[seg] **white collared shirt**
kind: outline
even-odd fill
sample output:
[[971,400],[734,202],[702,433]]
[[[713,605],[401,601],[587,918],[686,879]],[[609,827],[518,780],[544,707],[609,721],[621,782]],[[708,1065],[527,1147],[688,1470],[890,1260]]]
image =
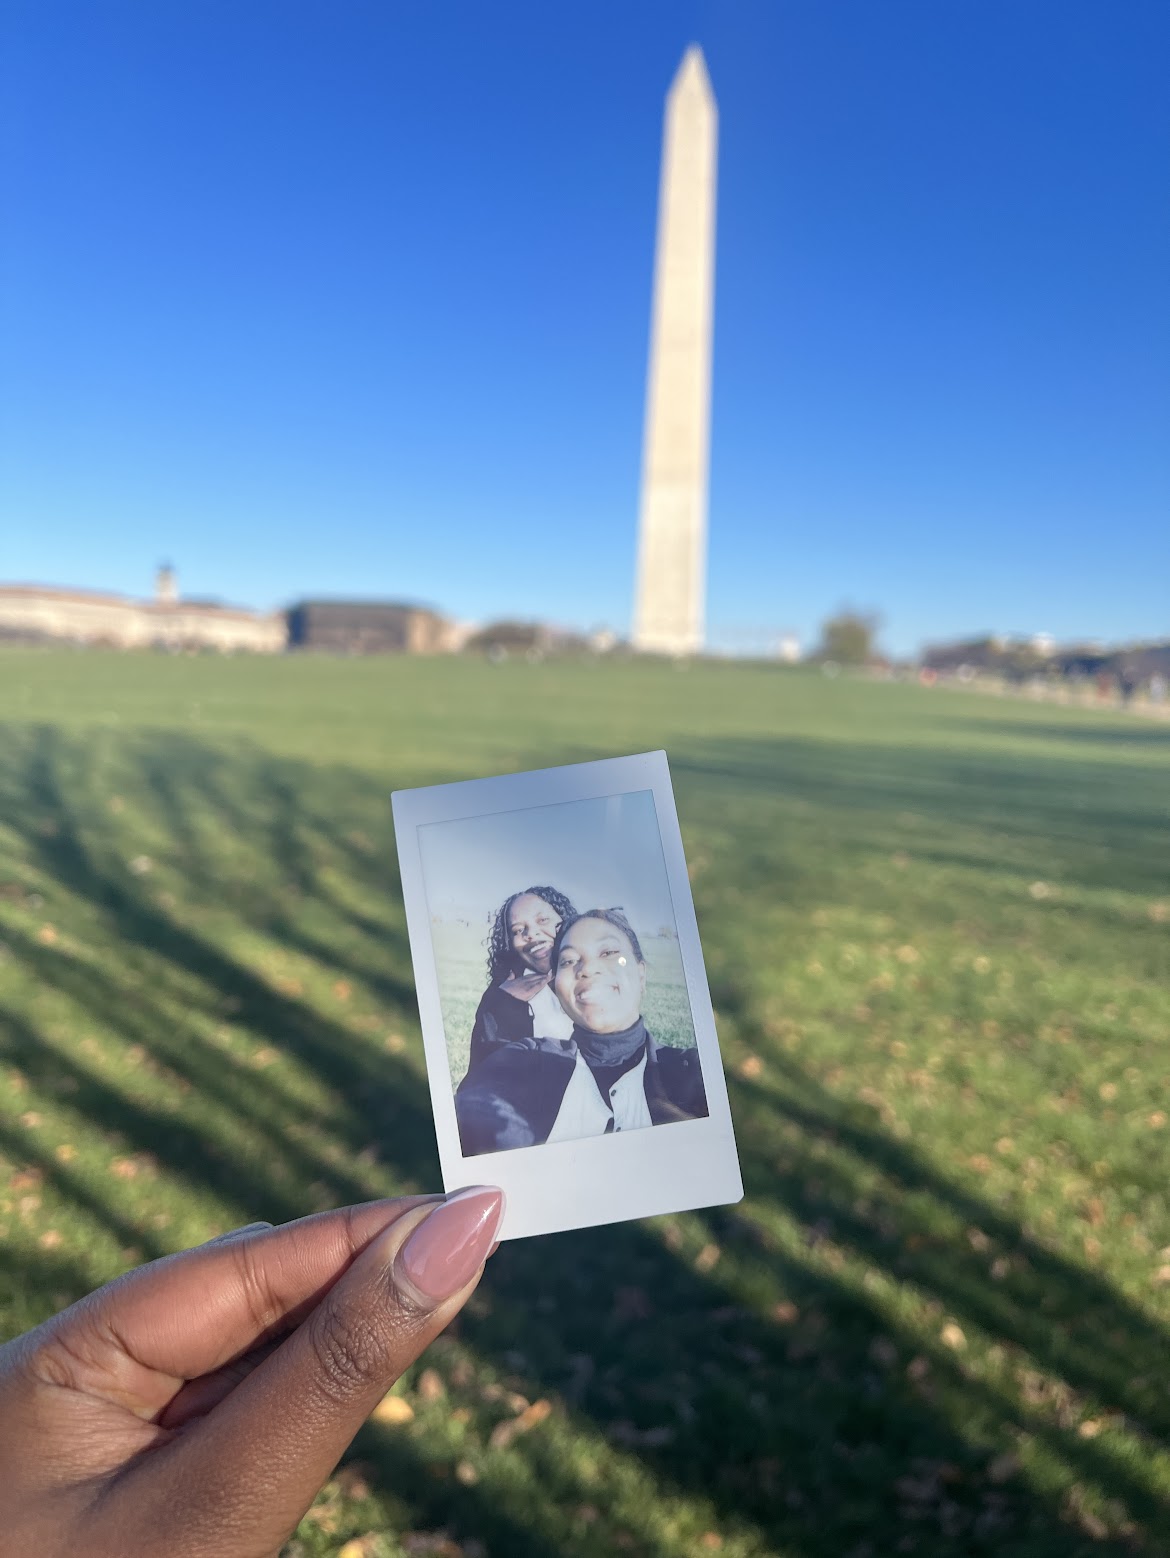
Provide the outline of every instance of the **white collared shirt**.
[[565,1013],[552,989],[546,985],[534,995],[528,1004],[533,1018],[533,1036],[537,1038],[549,1038],[563,1041],[572,1038],[573,1020]]
[[587,1064],[579,1052],[555,1121],[547,1139],[549,1143],[579,1139],[605,1134],[610,1127],[616,1132],[653,1126],[645,1094],[644,1080],[647,1057],[645,1050],[638,1064],[620,1076],[609,1090],[609,1105],[603,1098]]

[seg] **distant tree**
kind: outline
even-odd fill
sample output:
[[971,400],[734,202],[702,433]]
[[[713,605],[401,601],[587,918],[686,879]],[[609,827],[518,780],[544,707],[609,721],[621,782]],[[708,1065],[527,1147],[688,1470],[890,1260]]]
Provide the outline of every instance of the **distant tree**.
[[539,659],[550,654],[578,654],[588,650],[588,642],[583,635],[543,623],[512,620],[499,620],[479,629],[466,642],[464,647],[467,652],[485,654],[494,659],[506,659],[510,654]]
[[877,632],[880,626],[880,617],[872,613],[867,614],[850,609],[844,609],[825,621],[821,630],[821,640],[814,658],[823,662],[830,661],[846,666],[867,665],[875,656]]
[[491,623],[475,632],[467,641],[464,647],[467,651],[475,653],[523,653],[533,650],[541,650],[545,647],[547,632],[539,623],[510,620],[502,620]]

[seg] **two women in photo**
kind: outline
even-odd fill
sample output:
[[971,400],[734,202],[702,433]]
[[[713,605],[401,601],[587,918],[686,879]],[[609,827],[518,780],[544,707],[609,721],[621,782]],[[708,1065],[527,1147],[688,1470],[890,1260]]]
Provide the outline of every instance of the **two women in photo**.
[[706,1116],[708,1111],[697,1050],[657,1043],[643,1020],[648,968],[637,934],[619,909],[593,909],[577,914],[567,898],[550,887],[534,887],[511,897],[498,912],[489,944],[491,981],[476,1014],[469,1068],[455,1095],[463,1155],[578,1139]]

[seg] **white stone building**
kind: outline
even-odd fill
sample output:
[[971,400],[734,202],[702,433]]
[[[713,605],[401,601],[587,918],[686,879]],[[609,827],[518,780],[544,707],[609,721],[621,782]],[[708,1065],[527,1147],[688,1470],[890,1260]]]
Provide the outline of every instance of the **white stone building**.
[[275,653],[287,647],[287,624],[283,613],[263,614],[216,604],[180,600],[171,569],[159,571],[157,597],[150,602],[110,594],[31,585],[0,585],[0,639],[34,642],[57,642],[122,649],[157,648],[173,650],[198,649]]

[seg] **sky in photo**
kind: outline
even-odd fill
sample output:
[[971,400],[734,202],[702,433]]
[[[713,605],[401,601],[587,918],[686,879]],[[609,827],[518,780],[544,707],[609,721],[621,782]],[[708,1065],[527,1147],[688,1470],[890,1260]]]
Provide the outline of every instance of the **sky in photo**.
[[146,594],[159,561],[174,561],[184,593],[268,608],[316,594],[425,600],[466,621],[509,616],[629,628],[663,96],[687,44],[702,44],[721,111],[708,615],[715,646],[754,649],[787,629],[809,643],[824,616],[844,602],[882,612],[887,648],[984,629],[1117,639],[1170,632],[1170,92],[1170,4],[1156,0],[590,0],[590,4],[279,0],[153,6],[136,0],[8,0],[0,25],[0,578]]
[[578,909],[622,907],[637,934],[649,937],[664,927],[676,927],[652,791],[648,790],[424,825],[417,830],[430,915],[443,919],[463,918],[486,929],[488,919],[511,894],[533,885],[547,885],[565,894]]

